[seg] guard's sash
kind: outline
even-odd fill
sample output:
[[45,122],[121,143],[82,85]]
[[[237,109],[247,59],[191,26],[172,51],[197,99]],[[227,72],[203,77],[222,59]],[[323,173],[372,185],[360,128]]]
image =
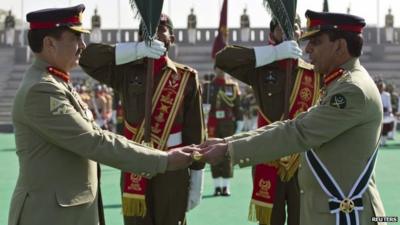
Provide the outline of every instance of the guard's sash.
[[373,171],[377,155],[378,147],[376,149],[368,161],[366,166],[354,184],[349,194],[346,197],[339,185],[331,174],[313,150],[306,151],[306,160],[314,176],[317,180],[323,190],[329,197],[329,201],[328,203],[331,214],[335,214],[336,220],[336,225],[360,225],[359,215],[359,211],[363,210],[362,195],[366,190]]
[[[211,107],[208,117],[207,124],[208,138],[217,137],[217,127],[221,121],[235,121],[234,114],[232,111],[234,107],[234,102],[239,96],[239,92],[237,87],[232,84],[227,84],[224,80],[224,82],[220,84],[221,88],[218,91],[216,99],[216,104]],[[232,96],[228,96],[225,92],[226,85],[232,86]],[[209,84],[212,85],[214,84]]]
[[[182,125],[178,125],[174,124],[175,119],[183,100],[184,92],[187,82],[190,76],[190,71],[182,73],[178,69],[178,74],[171,70],[166,70],[162,75],[160,82],[153,96],[152,102],[151,127],[151,146],[157,149],[164,150],[168,150],[168,148],[177,147],[182,145]],[[127,172],[124,175],[124,183],[122,201],[123,214],[126,216],[140,216],[144,217],[146,213],[145,195],[148,179],[142,176],[146,174],[135,174]],[[144,120],[139,124],[130,124],[125,121],[125,126],[124,133],[127,138],[139,143],[143,142],[144,130]]]
[[[299,162],[299,155],[296,154],[286,157],[288,162],[285,167],[284,167],[279,164],[279,160],[263,164],[259,164],[255,166],[255,170],[253,182],[253,190],[248,219],[251,221],[257,221],[261,224],[270,224],[270,220],[274,201],[277,177],[278,173],[282,180],[289,180],[294,175],[297,170]],[[316,103],[319,93],[319,76],[315,75],[313,71],[299,68],[293,89],[290,98],[289,118],[291,119],[296,117],[299,113],[303,112]],[[262,127],[271,123],[271,121],[259,108],[258,113],[258,127]],[[281,121],[283,118],[282,114]]]

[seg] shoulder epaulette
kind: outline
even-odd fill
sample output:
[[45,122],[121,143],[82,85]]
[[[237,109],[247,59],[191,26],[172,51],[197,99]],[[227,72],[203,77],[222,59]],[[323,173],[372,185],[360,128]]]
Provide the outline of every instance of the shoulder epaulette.
[[186,71],[190,71],[191,74],[196,75],[198,74],[197,70],[194,69],[186,65],[181,64],[174,62],[175,65],[177,69],[185,70]]
[[41,80],[43,81],[50,82],[56,82],[55,78],[51,75],[52,74],[47,73],[43,76],[42,76]]
[[314,66],[312,64],[308,63],[301,59],[298,59],[298,67],[309,70],[313,70],[314,68]]

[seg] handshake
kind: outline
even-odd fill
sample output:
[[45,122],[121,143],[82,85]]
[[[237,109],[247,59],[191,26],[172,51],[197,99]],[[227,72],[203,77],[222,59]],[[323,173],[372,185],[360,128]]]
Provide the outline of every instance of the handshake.
[[183,168],[190,166],[194,162],[203,162],[208,163],[214,165],[219,163],[223,161],[227,157],[228,151],[228,146],[224,139],[216,138],[211,138],[202,144],[198,145],[193,145],[175,148],[168,151],[168,161],[167,170],[175,170]]

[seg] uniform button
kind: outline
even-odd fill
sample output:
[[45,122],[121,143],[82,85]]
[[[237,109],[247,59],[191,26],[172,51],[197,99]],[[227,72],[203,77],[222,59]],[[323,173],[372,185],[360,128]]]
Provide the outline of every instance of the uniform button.
[[146,174],[147,173],[143,172],[142,171],[141,176],[145,176]]
[[149,176],[152,174],[148,173],[146,175],[147,177],[151,177]]
[[241,158],[239,162],[242,164],[244,163],[244,160],[242,159]]
[[300,193],[300,194],[304,194],[304,192],[301,188]]
[[246,162],[250,162],[250,159],[248,158],[246,158]]
[[299,164],[298,168],[301,168],[302,166],[302,164]]

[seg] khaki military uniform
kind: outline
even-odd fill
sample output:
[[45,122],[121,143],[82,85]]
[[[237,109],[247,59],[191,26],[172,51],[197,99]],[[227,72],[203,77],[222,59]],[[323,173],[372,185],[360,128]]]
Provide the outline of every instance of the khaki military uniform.
[[26,73],[16,95],[12,113],[15,130],[16,148],[20,166],[19,175],[11,202],[8,225],[41,225],[46,224],[69,225],[97,225],[99,221],[98,202],[99,198],[98,189],[98,174],[96,161],[120,169],[137,173],[142,173],[149,177],[165,172],[167,165],[167,153],[147,149],[122,137],[100,129],[95,123],[89,110],[68,82],[58,77],[52,75],[45,69],[50,65],[36,58],[33,64]]
[[[144,60],[140,60],[118,66],[115,65],[115,47],[113,46],[98,44],[93,44],[88,46],[82,55],[80,62],[81,67],[92,77],[109,86],[119,93],[121,98],[124,118],[128,124],[134,125],[139,124],[143,121],[144,117],[146,74],[146,64]],[[156,176],[149,181],[146,195],[147,213],[144,218],[138,217],[125,217],[125,224],[156,225],[175,225],[185,220],[185,214],[187,205],[189,185],[189,169],[184,169],[172,172],[169,172]],[[205,139],[203,118],[201,104],[201,97],[198,79],[197,78],[197,72],[190,68],[176,63],[168,59],[166,65],[160,74],[155,74],[153,87],[156,88],[160,82],[161,76],[166,70],[175,73],[181,73],[187,71],[191,73],[183,94],[184,95],[182,104],[179,108],[174,124],[181,124],[183,128],[182,133],[182,145],[199,144]],[[191,169],[203,169],[205,164],[195,163],[191,165]]]
[[[285,86],[290,85],[290,90],[292,93],[297,76],[304,71],[313,69],[312,65],[308,64],[301,60],[298,61],[291,75],[291,84],[286,83],[287,67],[279,64],[285,61],[277,62],[257,68],[255,68],[255,57],[253,49],[236,46],[232,46],[226,48],[217,55],[216,61],[216,65],[224,70],[229,74],[252,87],[260,110],[269,120],[269,122],[275,122],[283,119],[285,96]],[[286,201],[287,203],[288,225],[297,225],[299,222],[300,196],[296,174],[288,180],[284,181],[282,179],[277,179],[275,197],[270,221],[272,225],[281,225],[285,224],[286,216]],[[315,80],[318,81],[320,75],[312,72]],[[315,93],[311,93],[309,97],[313,97],[319,90],[314,90]],[[307,108],[301,109],[306,110]]]
[[[358,58],[353,58],[339,68],[344,68],[344,73],[341,78],[336,79],[327,86],[320,100],[320,104],[309,109],[309,111],[301,114],[293,120],[278,122],[251,132],[244,133],[227,139],[229,143],[228,148],[234,164],[238,164],[242,167],[253,165],[294,153],[301,153],[301,165],[298,172],[300,191],[300,225],[317,225],[321,224],[332,225],[336,224],[335,214],[331,214],[328,205],[329,198],[322,189],[305,160],[304,152],[312,149],[325,165],[343,191],[346,196],[366,165],[369,158],[377,147],[380,135],[383,112],[379,92],[369,74],[360,64]],[[362,198],[364,208],[360,214],[360,225],[377,224],[371,221],[372,216],[385,216],[382,202],[376,186],[374,176],[369,181],[367,189]]]
[[[203,102],[206,104],[210,104],[210,111],[208,117],[208,130],[209,138],[214,137],[223,138],[235,134],[236,128],[236,121],[243,120],[243,116],[240,107],[240,94],[238,84],[229,80],[216,78],[209,83],[205,83],[203,87]],[[213,178],[223,177],[224,178],[229,178],[233,177],[233,168],[230,162],[224,161],[217,165],[212,165],[211,168]]]

